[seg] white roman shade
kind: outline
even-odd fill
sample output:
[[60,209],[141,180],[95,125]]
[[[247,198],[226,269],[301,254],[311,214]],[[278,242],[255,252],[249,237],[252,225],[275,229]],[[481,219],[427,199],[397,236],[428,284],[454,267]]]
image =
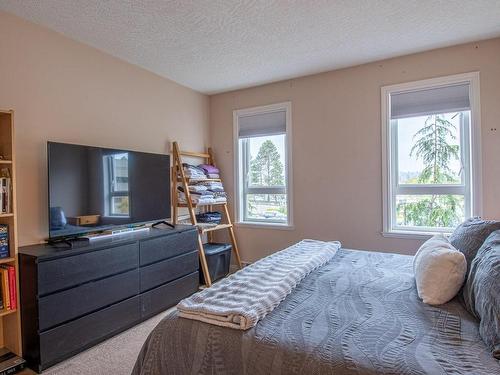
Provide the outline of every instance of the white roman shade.
[[458,84],[397,93],[391,93],[391,119],[421,116],[433,114],[464,111],[470,109],[469,88],[469,83]]
[[239,131],[238,138],[244,138],[262,136],[270,135],[285,134],[286,132],[286,111],[283,110],[268,112],[252,115],[244,115],[238,118]]

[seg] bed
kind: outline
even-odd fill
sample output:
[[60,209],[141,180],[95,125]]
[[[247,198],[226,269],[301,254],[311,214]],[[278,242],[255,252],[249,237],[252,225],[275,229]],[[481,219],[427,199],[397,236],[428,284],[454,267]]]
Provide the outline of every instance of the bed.
[[253,328],[243,331],[217,326],[178,317],[175,311],[162,320],[149,336],[140,353],[132,375],[161,374],[302,374],[455,374],[500,374],[500,364],[491,355],[479,336],[477,320],[468,313],[456,299],[438,307],[428,306],[418,299],[412,269],[412,257],[403,255],[340,249],[331,261],[307,276],[284,301]]

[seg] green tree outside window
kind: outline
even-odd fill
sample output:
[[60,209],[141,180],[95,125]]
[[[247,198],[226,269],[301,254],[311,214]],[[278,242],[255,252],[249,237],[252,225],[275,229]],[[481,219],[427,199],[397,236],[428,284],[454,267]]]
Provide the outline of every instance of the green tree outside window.
[[[409,154],[423,161],[424,167],[415,181],[409,181],[410,183],[425,184],[452,184],[460,182],[460,178],[450,168],[450,161],[460,159],[459,144],[449,144],[456,139],[456,126],[441,115],[429,115],[426,120],[424,125],[413,137],[414,143]],[[404,226],[447,227],[452,227],[458,224],[462,218],[462,209],[460,196],[448,195],[422,196],[418,201],[403,201],[397,205],[398,216],[403,218]]]
[[270,140],[266,140],[261,146],[255,159],[251,159],[250,166],[251,184],[261,186],[284,186],[283,167],[278,150],[274,143]]

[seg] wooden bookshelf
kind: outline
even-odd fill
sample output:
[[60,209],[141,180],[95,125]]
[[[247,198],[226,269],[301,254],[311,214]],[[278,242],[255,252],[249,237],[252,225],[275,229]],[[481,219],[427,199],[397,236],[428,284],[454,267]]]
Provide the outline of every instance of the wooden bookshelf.
[[1,317],[12,314],[17,313],[17,309],[11,310],[1,309],[0,312],[0,317]]
[[11,257],[7,258],[1,258],[0,260],[0,264],[7,264],[15,262],[15,258]]
[[7,224],[9,233],[9,246],[10,256],[7,258],[0,259],[0,264],[13,265],[16,271],[17,305],[17,309],[13,310],[8,310],[4,309],[0,310],[0,347],[5,347],[16,354],[22,357],[21,332],[20,312],[19,301],[19,280],[18,257],[17,216],[16,191],[15,156],[14,141],[14,112],[11,110],[0,110],[0,169],[8,168],[11,179],[11,213],[0,213],[0,224]]

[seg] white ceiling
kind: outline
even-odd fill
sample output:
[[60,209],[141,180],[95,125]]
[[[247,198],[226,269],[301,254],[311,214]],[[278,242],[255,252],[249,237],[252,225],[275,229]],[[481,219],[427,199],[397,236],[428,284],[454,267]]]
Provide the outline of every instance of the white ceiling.
[[500,35],[500,0],[238,0],[0,0],[0,9],[7,11],[56,31],[201,92],[211,94],[320,72],[425,50],[493,37]]

